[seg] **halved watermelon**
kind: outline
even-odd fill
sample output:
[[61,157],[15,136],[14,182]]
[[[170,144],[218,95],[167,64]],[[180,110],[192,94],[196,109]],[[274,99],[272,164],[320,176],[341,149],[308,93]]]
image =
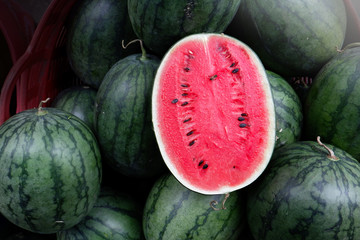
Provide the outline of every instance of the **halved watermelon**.
[[219,194],[228,193],[249,185],[261,174],[268,164],[274,148],[276,131],[274,104],[269,83],[263,66],[255,53],[247,46],[238,40],[223,34],[207,34],[190,35],[177,42],[165,55],[156,74],[153,91],[152,106],[153,123],[156,136],[161,153],[166,164],[174,176],[186,187],[194,191],[204,194]]

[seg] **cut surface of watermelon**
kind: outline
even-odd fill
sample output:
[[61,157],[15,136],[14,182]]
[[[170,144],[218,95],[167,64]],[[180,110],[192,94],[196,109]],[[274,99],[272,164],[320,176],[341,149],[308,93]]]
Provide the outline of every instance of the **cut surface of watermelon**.
[[249,185],[263,172],[269,162],[275,143],[275,113],[271,90],[264,67],[254,52],[247,46],[238,40],[222,34],[195,34],[186,37],[175,44],[164,57],[156,74],[152,99],[153,123],[156,136],[164,161],[174,176],[185,186],[194,191],[205,194],[217,194],[228,193]]

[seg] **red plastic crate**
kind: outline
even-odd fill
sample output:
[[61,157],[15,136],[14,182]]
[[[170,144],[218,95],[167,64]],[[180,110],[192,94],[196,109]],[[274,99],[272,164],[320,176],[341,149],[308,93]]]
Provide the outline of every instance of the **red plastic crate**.
[[[64,86],[65,82],[74,81],[67,78],[75,78],[70,68],[66,54],[65,44],[66,36],[66,20],[76,0],[53,0],[48,7],[35,30],[32,38],[24,53],[15,63],[9,72],[6,78],[0,94],[0,124],[7,120],[11,114],[10,104],[13,94],[16,93],[16,113],[32,108],[37,107],[41,101],[49,98],[53,99]],[[5,2],[9,0],[0,0],[1,2]],[[2,17],[2,10],[0,10],[0,14]]]

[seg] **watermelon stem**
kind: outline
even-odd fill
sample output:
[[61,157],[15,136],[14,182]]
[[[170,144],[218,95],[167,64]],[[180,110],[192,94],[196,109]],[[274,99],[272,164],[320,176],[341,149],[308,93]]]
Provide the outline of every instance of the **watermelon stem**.
[[43,115],[44,113],[45,112],[41,109],[43,108],[42,105],[50,100],[50,98],[47,98],[47,99],[40,101],[38,108],[37,114],[39,115]]
[[135,42],[139,42],[140,44],[141,49],[142,53],[142,55],[140,59],[143,60],[147,59],[146,58],[146,51],[143,45],[142,40],[138,39],[136,39],[131,41],[125,45],[124,44],[124,40],[122,40],[122,47],[125,49],[130,45]]
[[360,46],[360,42],[353,42],[355,43],[351,43],[345,46],[343,49],[337,51],[340,53],[346,50],[347,49],[356,48],[354,47],[359,47]]
[[230,194],[228,193],[226,193],[223,201],[222,202],[222,206],[221,208],[217,208],[214,206],[219,204],[218,203],[216,200],[211,201],[210,203],[211,209],[212,207],[215,211],[224,210],[226,209],[225,204],[226,200],[229,198]]
[[324,144],[320,141],[320,136],[318,136],[317,139],[318,144],[324,147],[329,153],[328,157],[332,160],[336,161],[340,159],[339,158],[335,156],[334,152]]

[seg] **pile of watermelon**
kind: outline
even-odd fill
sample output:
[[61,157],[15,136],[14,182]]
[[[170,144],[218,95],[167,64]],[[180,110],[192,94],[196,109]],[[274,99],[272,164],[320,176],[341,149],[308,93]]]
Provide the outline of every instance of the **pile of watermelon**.
[[83,0],[76,3],[68,17],[66,55],[79,84],[64,90],[53,99],[46,99],[33,108],[14,115],[0,126],[0,239],[89,239],[124,239],[169,240],[173,239],[228,240],[360,239],[360,88],[360,7],[355,0],[303,0],[299,1],[267,0],[149,0]]

